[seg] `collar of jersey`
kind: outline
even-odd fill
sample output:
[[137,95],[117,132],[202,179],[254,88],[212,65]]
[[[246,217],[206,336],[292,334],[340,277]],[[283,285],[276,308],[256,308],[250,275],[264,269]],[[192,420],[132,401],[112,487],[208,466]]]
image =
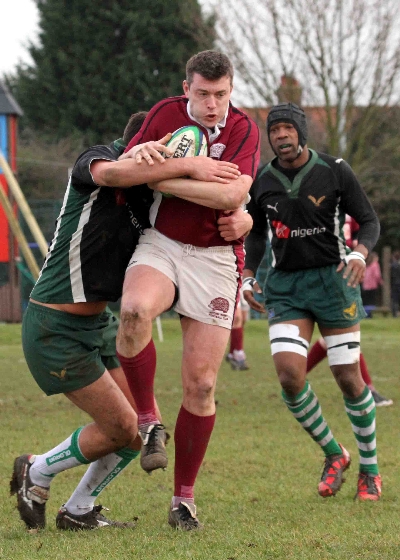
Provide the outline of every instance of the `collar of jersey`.
[[187,106],[187,113],[190,119],[195,122],[201,125],[208,133],[208,138],[210,143],[214,141],[221,133],[220,129],[225,127],[228,115],[230,105],[229,104],[224,117],[214,128],[214,130],[204,126],[199,121],[195,119],[191,113],[190,105],[190,101],[188,101]]
[[308,162],[295,177],[292,184],[285,174],[275,168],[271,163],[277,159],[277,157],[272,160],[267,166],[263,174],[266,172],[269,172],[277,178],[283,185],[287,193],[290,198],[294,198],[298,196],[299,191],[302,180],[304,177],[316,163],[318,159],[318,154],[314,150],[310,149],[309,150],[311,153],[311,157]]
[[123,138],[119,138],[113,142],[114,149],[120,154],[122,154],[124,151],[127,145],[124,141]]

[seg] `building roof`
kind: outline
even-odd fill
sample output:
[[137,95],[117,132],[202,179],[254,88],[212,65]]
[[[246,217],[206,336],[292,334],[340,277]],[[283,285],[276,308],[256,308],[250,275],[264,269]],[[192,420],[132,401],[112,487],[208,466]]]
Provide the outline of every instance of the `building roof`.
[[16,101],[13,97],[4,83],[0,81],[0,115],[4,115],[11,114],[20,116],[24,115],[22,110]]

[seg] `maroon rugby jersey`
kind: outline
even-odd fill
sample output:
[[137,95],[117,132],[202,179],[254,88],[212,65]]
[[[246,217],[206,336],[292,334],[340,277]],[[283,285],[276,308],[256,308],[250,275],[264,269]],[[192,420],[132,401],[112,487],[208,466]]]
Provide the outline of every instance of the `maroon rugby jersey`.
[[[224,240],[219,234],[217,224],[221,211],[212,209],[175,197],[170,198],[164,197],[159,193],[154,193],[154,202],[150,211],[150,221],[155,228],[168,237],[186,244],[202,247],[218,246],[242,243],[243,239],[232,243]],[[209,154],[212,158],[237,163],[242,174],[248,175],[254,178],[259,164],[260,150],[259,131],[257,126],[247,115],[230,104],[225,127],[220,129],[221,133],[209,146]],[[130,142],[125,151],[129,150],[132,146],[149,141],[159,140],[169,132],[173,132],[182,126],[195,125],[202,129],[208,139],[207,130],[189,117],[187,111],[188,99],[184,96],[166,98],[157,104],[150,110],[140,130]]]

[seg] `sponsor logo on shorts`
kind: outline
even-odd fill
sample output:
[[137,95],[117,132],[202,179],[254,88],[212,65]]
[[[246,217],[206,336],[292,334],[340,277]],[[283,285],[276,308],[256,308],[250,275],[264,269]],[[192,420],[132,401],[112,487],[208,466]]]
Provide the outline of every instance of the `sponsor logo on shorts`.
[[343,309],[343,314],[345,318],[349,319],[353,319],[356,317],[357,313],[357,304],[358,303],[354,302],[348,307],[349,308]]
[[272,223],[273,227],[275,227],[275,233],[277,238],[284,239],[298,237],[302,238],[319,234],[327,232],[325,227],[303,228],[291,229],[280,221],[273,220]]
[[69,448],[53,456],[46,459],[46,463],[49,465],[56,463],[69,458],[72,454],[70,449]]
[[50,371],[50,375],[54,376],[61,380],[62,381],[66,380],[66,375],[67,371],[68,370],[64,369],[59,373],[52,371]]
[[217,143],[210,146],[210,157],[216,159],[220,159],[223,153],[227,146],[221,143]]
[[226,315],[229,309],[229,301],[225,298],[219,297],[212,300],[208,306],[212,311],[208,314],[212,317],[219,319],[227,320],[230,318]]

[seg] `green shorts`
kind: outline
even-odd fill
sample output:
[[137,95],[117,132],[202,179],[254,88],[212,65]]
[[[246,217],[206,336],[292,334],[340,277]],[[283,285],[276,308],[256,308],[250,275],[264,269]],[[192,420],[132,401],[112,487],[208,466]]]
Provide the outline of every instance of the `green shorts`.
[[347,279],[343,279],[343,272],[336,272],[337,264],[325,267],[308,269],[292,272],[286,272],[271,268],[268,274],[265,286],[267,312],[270,325],[290,320],[308,318],[317,323],[320,327],[331,328],[347,328],[356,324],[362,319],[366,317],[361,298],[360,287],[354,288],[347,286]]
[[108,308],[103,313],[87,317],[67,313],[29,302],[23,318],[22,327],[22,341],[25,358],[32,375],[42,390],[48,395],[70,392],[85,387],[100,378],[106,370],[115,369],[120,365],[116,355],[116,334],[119,322]]

